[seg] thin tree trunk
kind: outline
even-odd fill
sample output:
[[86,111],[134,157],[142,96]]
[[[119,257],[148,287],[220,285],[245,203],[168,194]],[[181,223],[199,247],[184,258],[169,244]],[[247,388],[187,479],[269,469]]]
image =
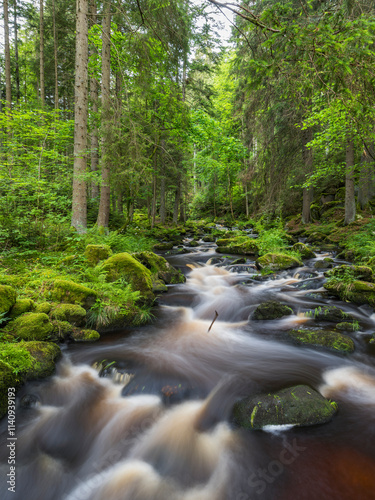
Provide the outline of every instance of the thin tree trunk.
[[43,1],[45,0],[40,0],[40,45],[39,49],[40,61],[40,97],[42,108],[45,104],[45,90],[44,67],[44,10]]
[[8,0],[3,0],[4,23],[5,55],[5,69],[6,91],[6,106],[10,111],[11,105],[12,100],[11,95],[11,71],[10,54],[9,31],[9,23],[8,4]]
[[[99,167],[99,148],[98,127],[94,125],[91,132],[91,172],[97,172]],[[94,122],[96,122],[98,111],[98,83],[95,77],[93,75],[90,79],[90,94],[92,107],[92,111],[94,118]],[[90,0],[90,9],[91,27],[97,23],[97,7],[96,0]],[[97,180],[94,178],[91,182],[91,199],[95,199],[99,197],[99,188]],[[96,51],[95,45],[90,45],[90,54],[94,54]]]
[[18,35],[17,14],[17,0],[14,0],[14,35],[15,57],[15,65],[16,87],[16,100],[17,104],[19,103],[20,99],[20,81],[19,62],[18,41]]
[[87,129],[88,103],[88,0],[77,0],[76,48],[75,69],[75,106],[74,110],[75,116],[74,139],[74,161],[72,207],[72,226],[76,228],[79,233],[86,233],[87,223],[87,204],[86,183],[85,179],[86,169]]
[[54,107],[56,111],[59,107],[59,103],[58,82],[58,63],[57,40],[56,19],[55,4],[55,0],[53,0],[52,6],[53,22],[53,28],[54,50],[54,71],[55,79],[54,102]]
[[160,187],[160,205],[159,212],[160,220],[161,224],[165,224],[166,220],[166,179],[163,171],[161,178]]
[[98,226],[104,228],[108,228],[110,208],[110,174],[109,149],[107,146],[110,139],[110,48],[111,26],[111,1],[109,0],[104,4],[104,13],[102,29],[102,120],[103,134],[101,164],[101,177],[100,200],[98,218]]
[[361,169],[359,181],[358,192],[358,203],[361,209],[365,209],[369,202],[373,198],[375,190],[374,165],[374,154],[375,148],[373,143],[364,149],[361,161]]
[[356,211],[355,200],[354,170],[354,144],[352,139],[348,139],[346,149],[346,168],[345,191],[345,224],[349,224],[355,220]]
[[[307,144],[311,141],[313,137],[311,128],[302,131],[302,154],[304,165],[304,172],[306,177],[312,173],[313,161],[312,150],[307,148]],[[303,195],[302,218],[302,224],[309,224],[311,221],[311,212],[310,207],[313,200],[313,187],[303,188]]]
[[[151,211],[152,219],[151,228],[155,227],[156,217],[156,175],[154,172],[153,177],[153,193]],[[154,162],[156,165],[156,160],[155,158]],[[154,159],[155,157],[156,159],[156,154],[155,155]],[[154,166],[155,169],[155,165]]]
[[181,192],[181,181],[179,177],[177,187],[175,193],[175,197],[173,215],[173,223],[176,224],[178,223],[179,208],[180,204]]

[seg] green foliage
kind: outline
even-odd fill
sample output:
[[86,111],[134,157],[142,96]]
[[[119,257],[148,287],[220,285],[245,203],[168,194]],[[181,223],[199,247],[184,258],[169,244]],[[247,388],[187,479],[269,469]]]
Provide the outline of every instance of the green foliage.
[[16,375],[29,369],[33,367],[33,359],[30,353],[26,348],[22,348],[20,344],[0,343],[0,360],[6,363],[11,366],[12,372]]

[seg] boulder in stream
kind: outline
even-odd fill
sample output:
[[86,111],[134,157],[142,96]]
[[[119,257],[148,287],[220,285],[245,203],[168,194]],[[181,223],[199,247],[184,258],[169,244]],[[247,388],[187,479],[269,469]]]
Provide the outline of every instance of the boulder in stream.
[[375,308],[375,284],[368,282],[356,280],[357,281],[349,281],[345,282],[335,278],[331,278],[323,285],[330,293],[338,297],[342,300],[352,302],[361,305],[367,304]]
[[304,329],[299,329],[297,330],[290,330],[288,333],[293,340],[299,344],[305,344],[313,346],[324,347],[337,352],[346,353],[352,353],[355,348],[353,340],[349,337],[338,332],[322,330]]
[[235,254],[244,255],[248,255],[255,256],[259,254],[259,249],[257,243],[251,238],[241,236],[241,237],[230,238],[226,238],[218,239],[216,242],[217,245],[216,252],[221,253]]
[[155,244],[153,247],[154,250],[160,251],[164,251],[171,250],[173,247],[173,242],[162,242]]
[[311,250],[308,246],[301,242],[297,242],[299,243],[294,244],[292,248],[293,251],[298,252],[301,256],[302,259],[311,259],[316,257],[315,253]]
[[294,257],[285,254],[279,253],[268,253],[256,259],[256,265],[258,269],[263,270],[279,271],[282,270],[298,267],[303,265],[303,263]]
[[262,394],[245,398],[237,402],[233,407],[232,416],[235,423],[240,427],[248,429],[260,429],[268,425],[284,425],[307,426],[321,424],[325,423],[331,420],[337,410],[337,404],[329,401],[318,392],[308,386],[303,385],[299,385],[284,389],[274,393]]
[[336,323],[348,322],[352,322],[356,319],[354,317],[335,306],[326,306],[322,307],[319,307],[314,310],[314,318],[319,321],[324,321]]
[[43,313],[25,313],[9,323],[3,330],[5,333],[26,341],[42,341],[49,340],[53,331],[53,327],[47,315]]
[[252,315],[251,319],[256,320],[272,320],[277,319],[293,314],[293,310],[289,307],[276,301],[267,301],[267,302],[260,304],[255,310]]
[[177,284],[185,282],[186,280],[185,276],[178,270],[173,267],[165,258],[152,252],[147,251],[142,251],[131,255],[137,260],[151,272],[154,278],[161,280],[166,284]]

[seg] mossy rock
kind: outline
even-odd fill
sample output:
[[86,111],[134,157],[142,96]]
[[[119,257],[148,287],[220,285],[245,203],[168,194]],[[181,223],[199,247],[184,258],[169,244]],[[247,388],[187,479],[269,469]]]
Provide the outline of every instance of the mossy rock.
[[319,393],[308,386],[302,385],[286,388],[275,393],[261,394],[257,396],[245,398],[236,403],[233,408],[232,417],[235,423],[242,428],[251,429],[260,429],[268,425],[285,425],[308,426],[326,423],[332,419],[337,410],[337,404],[326,399]]
[[53,328],[51,336],[53,340],[57,342],[65,340],[70,337],[73,333],[74,328],[73,328],[72,324],[67,321],[55,320],[51,321]]
[[152,277],[152,289],[153,293],[163,293],[168,291],[168,289],[165,283],[161,280],[157,278]]
[[14,387],[16,390],[19,385],[19,381],[13,372],[13,370],[9,364],[0,360],[0,419],[7,414],[8,410],[8,388]]
[[4,331],[11,334],[15,337],[27,341],[42,341],[50,339],[52,333],[53,327],[49,320],[49,317],[43,313],[26,313],[11,321],[4,329]]
[[133,290],[141,292],[141,298],[148,303],[153,301],[155,298],[152,291],[152,282],[150,269],[148,269],[136,259],[128,253],[124,252],[113,256],[106,260],[103,265],[103,268],[107,273],[106,281],[113,282],[121,278],[123,278],[126,282],[131,284]]
[[315,220],[319,220],[321,215],[321,209],[319,205],[317,204],[312,204],[310,207],[310,211],[312,219]]
[[185,276],[179,271],[172,266],[165,258],[154,253],[149,251],[146,251],[132,254],[133,257],[149,270],[157,278],[161,280],[166,284],[177,284],[185,282],[186,280]]
[[35,308],[35,304],[33,300],[25,298],[26,299],[18,299],[14,305],[11,309],[9,315],[10,318],[13,319],[27,312],[33,311]]
[[76,326],[81,326],[84,324],[86,317],[86,310],[82,307],[76,304],[59,304],[54,307],[50,313],[51,319],[62,321],[66,321]]
[[101,261],[108,259],[112,255],[112,251],[109,245],[106,245],[87,245],[84,255],[91,266],[95,266]]
[[216,248],[216,252],[221,253],[225,253],[234,254],[255,256],[259,254],[259,250],[258,246],[254,240],[250,238],[239,237],[241,238],[225,238],[217,240],[216,243],[219,246]]
[[298,242],[293,245],[292,250],[296,252],[299,252],[302,258],[304,259],[308,259],[315,258],[316,256],[314,252],[306,245],[304,243]]
[[0,315],[6,315],[14,305],[16,303],[17,295],[16,290],[10,286],[6,285],[0,285]]
[[51,375],[54,373],[56,361],[61,357],[61,351],[58,345],[50,342],[40,342],[32,341],[30,342],[24,342],[17,344],[27,349],[33,358],[33,364],[31,368],[26,371],[24,375],[27,380],[30,380],[38,378],[43,378]]
[[55,280],[52,291],[50,293],[52,299],[58,302],[77,304],[87,309],[88,309],[94,305],[98,296],[95,291],[87,287],[68,280]]
[[89,329],[85,329],[79,330],[75,329],[72,335],[73,340],[76,342],[91,342],[96,341],[100,339],[100,335],[97,331]]
[[215,242],[215,237],[212,235],[206,235],[204,236],[203,236],[202,240],[205,242]]
[[337,330],[344,331],[352,332],[358,330],[358,325],[354,324],[352,323],[354,322],[346,322],[348,321],[337,323],[335,327]]
[[359,305],[367,304],[375,308],[375,284],[362,281],[355,281],[347,283],[334,278],[327,280],[324,286],[328,291],[342,300],[352,302]]
[[36,304],[34,312],[39,313],[44,313],[48,315],[53,307],[51,303],[47,302],[42,302]]
[[292,330],[288,332],[290,337],[299,344],[305,344],[315,346],[324,347],[337,352],[346,353],[353,353],[355,348],[353,340],[349,337],[337,332],[318,330],[301,329],[297,330]]
[[334,268],[334,269],[327,271],[325,275],[331,278],[331,277],[343,280],[349,280],[347,279],[358,280],[372,283],[374,280],[373,270],[368,266],[345,265],[341,265]]
[[191,248],[197,247],[199,246],[199,242],[196,240],[192,240],[186,245],[189,247],[193,247]]
[[161,242],[163,243],[158,243],[153,246],[153,249],[159,251],[164,251],[171,250],[173,247],[173,242]]
[[278,271],[298,267],[303,265],[303,263],[294,257],[285,254],[279,253],[268,253],[256,259],[256,264],[257,268],[261,270],[264,269],[274,271]]
[[291,308],[276,301],[270,301],[263,303],[258,306],[253,313],[252,318],[254,320],[272,320],[277,319],[293,314],[293,310]]
[[318,270],[321,269],[328,269],[333,267],[334,263],[333,259],[329,258],[324,258],[324,259],[316,261],[314,264],[314,268]]
[[314,318],[318,320],[336,323],[347,322],[352,322],[356,319],[354,317],[343,311],[335,306],[326,306],[322,307],[314,309]]

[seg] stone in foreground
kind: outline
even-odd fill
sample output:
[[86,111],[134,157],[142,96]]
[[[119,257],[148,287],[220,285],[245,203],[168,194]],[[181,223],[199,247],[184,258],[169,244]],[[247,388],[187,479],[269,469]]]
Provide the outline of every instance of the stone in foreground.
[[253,314],[251,319],[256,320],[272,320],[281,318],[285,316],[292,315],[293,311],[291,308],[276,301],[269,301],[259,305],[255,310]]
[[289,255],[284,254],[280,253],[268,253],[256,259],[256,265],[259,270],[266,269],[273,271],[278,271],[298,267],[304,265],[299,260]]
[[248,429],[260,429],[268,425],[285,425],[308,426],[326,423],[331,420],[337,410],[337,404],[326,399],[319,393],[308,386],[302,385],[296,386],[284,389],[275,393],[263,394],[253,397],[244,398],[234,405],[232,415],[234,421],[240,427]]

